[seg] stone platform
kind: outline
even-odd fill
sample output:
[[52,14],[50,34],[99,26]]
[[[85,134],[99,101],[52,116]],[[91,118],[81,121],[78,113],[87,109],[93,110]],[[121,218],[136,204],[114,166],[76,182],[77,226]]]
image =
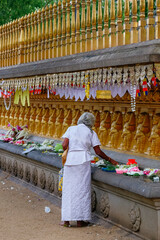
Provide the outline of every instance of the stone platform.
[[[141,177],[138,178],[121,175],[114,173],[105,172],[95,167],[92,167],[92,211],[94,212],[104,219],[112,221],[124,227],[133,231],[145,239],[154,240],[160,240],[160,183],[147,182]],[[1,169],[32,184],[48,191],[54,195],[61,197],[61,192],[58,191],[58,171],[62,166],[60,157],[56,154],[50,155],[42,153],[39,151],[33,151],[25,155],[22,154],[24,148],[7,143],[0,142],[0,165]],[[146,159],[139,157],[138,161],[142,167],[149,167],[152,163],[152,167],[158,167],[160,161]],[[129,155],[110,151],[107,151],[107,154],[120,162],[124,162],[128,159]]]

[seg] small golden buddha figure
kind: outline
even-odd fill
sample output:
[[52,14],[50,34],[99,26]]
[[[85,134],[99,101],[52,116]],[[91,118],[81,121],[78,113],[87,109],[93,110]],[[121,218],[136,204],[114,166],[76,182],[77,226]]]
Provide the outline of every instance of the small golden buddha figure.
[[57,115],[55,125],[55,133],[54,137],[56,138],[60,138],[62,135],[62,126],[64,118],[64,111],[61,107],[61,110],[60,108],[58,113],[57,111]]
[[122,130],[122,124],[123,120],[122,117],[122,113],[118,111],[117,111],[113,113],[111,127],[109,134],[109,140],[107,146],[109,147],[116,148],[114,149],[118,148],[118,147],[120,143],[120,138]]
[[46,135],[50,137],[53,137],[54,135],[55,129],[55,125],[57,113],[59,110],[59,109],[56,110],[55,108],[51,108],[49,111],[49,115],[48,126],[48,130]]
[[98,110],[94,110],[96,111],[91,111],[92,113],[95,117],[95,123],[93,129],[98,135],[98,133],[100,125],[100,114]]
[[25,107],[24,120],[24,121],[23,125],[27,125],[28,127],[29,129],[29,126],[30,114],[31,108],[29,107]]
[[5,115],[7,111],[4,106],[2,106],[1,119],[1,126],[4,127],[5,125]]
[[45,111],[42,117],[41,126],[41,132],[43,136],[44,134],[44,137],[47,133],[48,129],[49,113],[49,108],[45,108]]
[[15,107],[11,107],[10,113],[9,122],[13,127],[14,124],[14,119]]
[[34,133],[35,127],[35,121],[36,117],[40,110],[39,108],[31,107],[31,111],[29,123],[29,129],[31,133]]
[[105,146],[108,144],[109,137],[109,133],[111,126],[111,118],[110,113],[109,111],[105,112],[107,111],[102,111],[104,112],[100,112],[100,125],[98,133],[98,136],[102,145]]
[[0,105],[0,126],[1,124],[1,116],[3,109],[2,105]]
[[19,125],[19,119],[20,107],[18,106],[17,105],[15,110],[14,117],[14,125],[12,126],[17,127],[15,126]]
[[7,127],[9,122],[10,114],[11,108],[8,110],[6,110],[5,115],[5,127]]
[[21,105],[20,109],[19,120],[19,126],[22,126],[20,127],[24,126],[24,121],[25,111],[25,107],[22,107]]
[[45,112],[45,108],[39,108],[39,112],[38,110],[35,121],[35,129],[34,133],[39,134],[41,133],[41,121],[43,116]]
[[78,109],[73,109],[72,112],[72,119],[71,126],[77,125],[77,122],[79,118],[81,115],[81,111]]
[[127,112],[125,115],[124,119],[124,123],[121,137],[121,143],[118,149],[123,150],[128,150],[126,151],[130,150],[132,141],[134,137],[135,125],[135,116],[133,112]]
[[141,113],[138,117],[136,133],[134,139],[135,140],[134,143],[132,150],[133,151],[141,153],[144,153],[146,148],[146,145],[148,137],[150,130],[150,122],[149,115],[146,113]]
[[5,115],[7,111],[3,105],[1,115],[1,126],[4,127],[5,127]]
[[149,144],[149,146],[146,152],[145,153],[150,155],[154,155],[155,156],[160,155],[160,114],[155,114],[153,118],[153,125],[152,127],[150,136],[148,140]]
[[64,112],[64,119],[62,129],[62,135],[63,135],[71,124],[72,122],[72,113],[71,109],[65,109]]

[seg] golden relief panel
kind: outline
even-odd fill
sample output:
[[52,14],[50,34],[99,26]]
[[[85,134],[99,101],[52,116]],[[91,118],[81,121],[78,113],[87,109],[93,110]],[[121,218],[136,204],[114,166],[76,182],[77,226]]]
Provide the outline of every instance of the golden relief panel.
[[[148,102],[148,98],[144,96],[137,98],[136,112],[131,112],[130,100],[130,96],[127,92],[122,98],[116,97],[109,100],[97,100],[93,99],[82,101],[77,101],[61,98],[58,96],[51,96],[48,100],[46,94],[31,96],[31,107],[26,107],[19,105],[11,105],[11,108],[7,111],[1,101],[0,104],[0,127],[7,129],[8,122],[14,126],[19,125],[21,126],[28,125],[30,133],[37,135],[53,138],[60,139],[69,126],[76,125],[78,119],[83,112],[88,111],[93,113],[96,119],[94,129],[98,136],[103,147],[110,149],[115,149],[119,151],[130,151],[133,153],[140,153],[152,156],[160,156],[160,151],[159,147],[160,141],[160,115],[159,104],[156,97],[156,102],[152,101]],[[151,91],[149,93],[149,97],[154,96]]]

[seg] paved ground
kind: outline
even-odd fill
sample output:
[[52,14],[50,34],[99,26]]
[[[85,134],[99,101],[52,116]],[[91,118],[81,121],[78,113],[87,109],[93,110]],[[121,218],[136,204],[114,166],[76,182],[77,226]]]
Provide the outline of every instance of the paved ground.
[[[6,173],[0,171],[0,204],[1,208],[0,213],[0,240],[141,240],[138,237],[120,228],[109,223],[105,223],[101,220],[94,217],[94,222],[93,226],[83,228],[79,228],[75,227],[75,223],[72,223],[72,227],[68,228],[61,227],[59,224],[60,220],[60,200],[54,197],[50,194],[15,178],[10,176]],[[49,207],[51,211],[48,213],[45,212],[45,207]]]

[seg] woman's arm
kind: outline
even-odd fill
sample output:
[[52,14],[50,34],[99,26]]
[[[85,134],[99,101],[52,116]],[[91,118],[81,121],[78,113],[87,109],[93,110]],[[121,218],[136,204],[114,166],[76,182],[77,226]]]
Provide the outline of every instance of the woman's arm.
[[99,145],[98,145],[94,147],[93,147],[96,154],[106,160],[110,162],[111,164],[116,165],[119,163],[109,157],[100,149]]
[[69,139],[68,138],[64,138],[63,143],[62,141],[62,145],[64,152],[66,150],[69,144]]

